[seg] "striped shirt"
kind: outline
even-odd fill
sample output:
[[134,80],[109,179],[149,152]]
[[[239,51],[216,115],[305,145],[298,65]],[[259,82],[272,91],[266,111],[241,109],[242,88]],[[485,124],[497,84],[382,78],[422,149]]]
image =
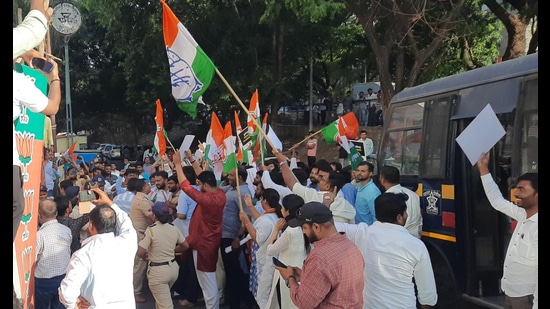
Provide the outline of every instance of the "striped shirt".
[[71,247],[72,237],[71,230],[66,226],[58,222],[57,219],[53,219],[44,223],[37,232],[36,249],[36,258],[35,277],[47,279],[65,274],[71,255]]
[[301,273],[300,285],[292,284],[290,288],[290,296],[294,304],[301,309],[316,308],[337,308],[358,309],[363,307],[364,268],[364,259],[357,246],[343,235],[335,236],[319,240],[314,243],[314,248],[304,261]]

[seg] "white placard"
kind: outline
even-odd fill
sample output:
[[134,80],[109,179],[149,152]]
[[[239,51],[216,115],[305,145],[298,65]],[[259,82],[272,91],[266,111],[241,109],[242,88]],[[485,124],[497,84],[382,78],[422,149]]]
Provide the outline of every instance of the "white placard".
[[195,137],[195,135],[186,135],[179,149],[181,158],[185,158],[185,151],[189,149]]
[[473,166],[474,166],[484,153],[488,152],[505,134],[505,131],[489,103],[485,108],[481,111],[456,139],[456,141],[462,149]]

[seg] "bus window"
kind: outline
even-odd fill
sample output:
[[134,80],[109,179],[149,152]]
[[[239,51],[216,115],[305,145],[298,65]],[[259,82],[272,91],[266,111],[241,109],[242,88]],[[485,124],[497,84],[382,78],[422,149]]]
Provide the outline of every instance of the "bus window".
[[455,96],[446,97],[430,100],[426,102],[426,118],[430,121],[425,121],[423,129],[424,139],[422,145],[422,149],[420,162],[422,162],[419,173],[422,177],[429,178],[445,178],[445,166],[447,154],[447,147],[449,120],[449,111]]
[[390,120],[388,129],[390,130],[409,127],[422,125],[424,106],[423,102],[419,103],[411,104],[399,106],[394,109],[391,114],[392,115]]
[[409,174],[416,175],[419,171],[419,156],[422,137],[422,127],[424,112],[424,102],[415,103],[397,106],[393,109],[389,123],[389,127],[383,142],[382,148],[383,152],[382,157],[382,164],[397,167],[403,175]]
[[408,175],[418,175],[419,173],[420,148],[422,137],[422,129],[412,130],[404,131],[403,145],[403,149],[402,153],[403,161],[402,159],[403,164],[402,173]]
[[524,114],[522,114],[522,123],[523,123],[521,136],[522,140],[521,155],[521,170],[519,174],[522,174],[528,172],[538,172],[538,79],[532,79],[525,82],[524,87],[525,87],[524,94],[521,98],[524,108]]

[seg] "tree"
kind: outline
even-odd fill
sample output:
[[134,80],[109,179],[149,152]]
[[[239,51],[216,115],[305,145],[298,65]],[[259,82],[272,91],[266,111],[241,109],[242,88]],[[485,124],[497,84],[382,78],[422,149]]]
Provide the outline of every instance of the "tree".
[[[536,52],[538,49],[538,0],[508,0],[504,1],[488,0],[482,0],[487,6],[500,20],[505,26],[508,36],[506,50],[502,56],[502,60],[507,60],[512,59]],[[528,32],[531,36],[530,40],[527,36]]]

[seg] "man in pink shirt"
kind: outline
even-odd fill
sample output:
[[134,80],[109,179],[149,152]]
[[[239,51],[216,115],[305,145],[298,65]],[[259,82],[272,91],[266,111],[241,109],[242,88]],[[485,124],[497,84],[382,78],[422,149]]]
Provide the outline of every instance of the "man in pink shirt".
[[308,167],[311,168],[316,161],[317,143],[318,142],[316,138],[315,139],[314,131],[309,131],[310,138],[309,139],[306,145],[307,151]]
[[355,244],[336,230],[332,213],[330,209],[320,202],[308,202],[297,210],[296,217],[287,222],[289,227],[301,227],[303,232],[314,246],[311,252],[304,261],[302,269],[290,265],[286,267],[275,266],[286,283],[290,290],[290,297],[293,303],[301,309],[314,308],[342,308],[359,309],[363,307],[364,268],[365,264],[361,253]]

